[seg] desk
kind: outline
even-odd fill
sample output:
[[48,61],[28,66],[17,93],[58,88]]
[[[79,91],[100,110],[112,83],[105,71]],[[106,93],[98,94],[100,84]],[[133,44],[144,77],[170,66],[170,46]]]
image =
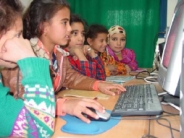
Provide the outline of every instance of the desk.
[[[171,138],[171,134],[169,128],[160,125],[154,120],[148,121],[150,120],[122,120],[115,126],[111,129],[104,133],[96,135],[77,135],[65,133],[60,130],[61,128],[65,123],[65,121],[59,118],[56,118],[56,121],[55,132],[52,138],[142,138],[142,136],[148,134],[149,132],[149,122],[150,124],[150,135],[153,135],[159,138]],[[112,110],[113,109],[116,102],[118,100],[118,96],[112,96],[107,100],[97,100],[106,107],[106,109]],[[170,121],[173,128],[180,129],[180,117],[178,116],[171,116],[167,117],[163,117],[166,118]],[[179,111],[178,111],[172,107],[168,106],[162,105],[164,111],[170,112],[173,113],[179,113]],[[145,82],[142,80],[137,80],[135,79],[125,83],[124,85],[138,84],[142,84]],[[174,138],[180,138],[180,133],[175,131],[173,131]],[[157,84],[155,84],[156,88],[158,92],[162,92],[162,88]],[[166,125],[168,125],[169,124],[164,121],[159,121]],[[137,116],[135,117],[126,117],[127,119],[130,118],[137,118]],[[138,118],[144,118],[142,117],[138,116],[140,117]],[[145,118],[149,116],[144,116]]]

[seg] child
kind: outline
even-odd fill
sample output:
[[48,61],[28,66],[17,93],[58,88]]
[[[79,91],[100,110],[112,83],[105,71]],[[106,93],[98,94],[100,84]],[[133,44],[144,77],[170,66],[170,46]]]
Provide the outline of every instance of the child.
[[74,14],[72,14],[70,20],[70,24],[72,29],[71,34],[70,40],[65,50],[70,52],[70,54],[68,57],[73,69],[86,76],[88,76],[92,78],[96,78],[98,80],[105,80],[105,73],[103,63],[101,59],[95,52],[95,51],[88,46],[84,46],[85,34],[85,30],[84,28],[85,24],[83,20],[78,16]]
[[[138,66],[136,60],[135,54],[133,50],[126,48],[125,49],[126,39],[126,33],[124,29],[120,26],[117,25],[110,27],[111,28],[107,31],[109,32],[108,37],[108,44],[106,49],[106,53],[103,53],[101,57],[103,58],[105,63],[106,63],[107,68],[109,68],[110,72],[113,72],[115,70],[117,70],[117,74],[125,74],[132,70],[132,71],[137,70]],[[108,55],[112,56],[113,57],[115,61],[110,57]],[[126,69],[124,65],[124,63],[126,65]]]
[[107,43],[106,44],[108,31],[104,26],[98,24],[94,24],[90,26],[86,35],[86,38],[87,42],[92,49],[96,51],[95,52],[99,54],[105,51],[105,50]]
[[22,84],[24,87],[25,92],[24,97],[23,95],[24,100],[20,99],[17,100],[13,98],[13,96],[9,94],[9,88],[3,86],[0,75],[0,116],[1,114],[0,120],[1,124],[0,129],[0,137],[36,137],[34,138],[43,137],[51,137],[53,133],[54,129],[55,115],[55,99],[51,80],[49,70],[49,62],[45,59],[36,57],[31,48],[29,41],[22,38],[22,8],[20,2],[17,0],[0,0],[0,38],[0,65],[9,68],[13,68],[18,65],[23,75]]
[[[86,35],[86,40],[89,46],[94,50],[95,50],[96,53],[98,53],[98,55],[101,55],[101,53],[104,53],[107,45],[106,40],[107,42],[107,37],[108,31],[104,26],[96,24],[94,24],[90,26]],[[108,76],[109,76],[107,72],[108,71],[106,65],[105,66],[104,61],[103,63],[104,69],[107,77]],[[103,57],[102,59],[104,60]]]
[[[64,87],[75,89],[92,90],[98,90],[106,94],[115,95],[115,94],[112,90],[116,89],[118,93],[125,91],[125,88],[121,85],[109,83],[102,81],[98,81],[89,77],[81,75],[71,68],[70,64],[67,58],[67,53],[58,45],[66,45],[68,42],[71,30],[71,27],[69,23],[70,17],[70,10],[68,4],[63,0],[46,0],[48,1],[42,0],[33,0],[26,15],[24,19],[24,23],[25,27],[24,37],[29,38],[31,44],[34,51],[38,57],[42,57],[48,59],[50,62],[50,69],[55,91],[56,92],[60,91],[61,88]],[[87,114],[94,118],[98,116],[91,111],[86,107],[90,107],[103,113],[104,108],[97,102],[93,100],[85,99],[72,99],[59,98],[57,101],[57,109],[56,115],[64,115],[65,113],[76,116],[85,122],[89,123],[91,121],[85,117],[81,114],[83,113]],[[12,73],[8,71],[7,75],[3,74],[6,80],[11,80],[11,76],[7,76]],[[12,89],[15,89],[15,84],[10,84]],[[20,98],[24,92],[23,92],[19,93]]]

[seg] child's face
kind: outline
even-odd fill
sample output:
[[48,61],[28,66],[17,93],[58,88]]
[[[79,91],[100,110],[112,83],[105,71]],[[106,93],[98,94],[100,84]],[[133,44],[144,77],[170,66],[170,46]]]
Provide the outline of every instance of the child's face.
[[68,8],[65,7],[63,8],[57,12],[49,22],[45,22],[44,25],[44,30],[42,36],[44,35],[46,39],[46,41],[48,44],[57,45],[66,45],[68,43],[71,30],[71,27],[69,23],[70,17],[70,12]]
[[72,32],[71,30],[70,40],[68,44],[68,47],[80,47],[82,48],[84,44],[85,37],[85,33],[83,24],[80,22],[75,22],[71,24]]
[[[18,38],[22,36],[23,25],[22,22],[22,18],[18,16],[17,19],[12,27],[4,34],[3,33],[0,39],[0,57],[1,55],[1,54],[5,54],[4,51],[6,51],[6,48],[3,46],[6,41],[11,39],[15,37],[19,37]],[[11,68],[17,66],[14,64],[6,61],[0,60],[0,65],[2,66],[9,67]]]
[[119,33],[115,33],[117,34],[112,34],[114,35],[110,36],[109,41],[109,45],[111,49],[115,52],[119,52],[123,50],[125,46],[126,42],[126,38],[124,34]]
[[94,39],[91,39],[91,41],[90,46],[97,52],[104,52],[107,45],[107,41],[106,43],[107,39],[107,34],[105,33],[100,33],[96,35],[98,36]]

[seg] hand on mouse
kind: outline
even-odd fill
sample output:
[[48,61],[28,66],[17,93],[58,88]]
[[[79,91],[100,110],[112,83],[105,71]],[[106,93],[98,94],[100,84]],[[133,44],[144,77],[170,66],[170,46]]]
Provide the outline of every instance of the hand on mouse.
[[83,113],[92,117],[96,119],[98,119],[98,117],[94,112],[89,109],[90,108],[92,108],[100,112],[105,112],[104,108],[101,104],[94,100],[90,99],[69,99],[65,101],[63,105],[63,112],[64,112],[68,114],[73,115],[77,117],[83,121],[87,123],[90,123],[90,119],[86,118],[82,113]]

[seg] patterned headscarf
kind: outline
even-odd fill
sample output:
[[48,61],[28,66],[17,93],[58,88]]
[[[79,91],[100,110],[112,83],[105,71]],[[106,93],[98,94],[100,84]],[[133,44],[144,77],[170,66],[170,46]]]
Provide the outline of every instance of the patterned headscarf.
[[110,28],[108,31],[109,35],[108,33],[108,38],[116,33],[121,33],[125,35],[123,36],[126,36],[126,32],[125,31],[123,27],[122,29],[122,27],[118,25],[115,25],[111,27]]

